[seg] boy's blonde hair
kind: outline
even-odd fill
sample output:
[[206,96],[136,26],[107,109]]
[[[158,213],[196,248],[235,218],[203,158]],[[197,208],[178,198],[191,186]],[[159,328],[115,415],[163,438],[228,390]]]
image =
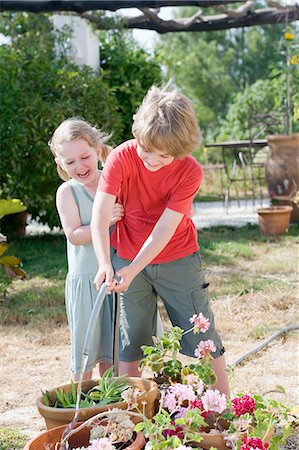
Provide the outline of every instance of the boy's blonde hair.
[[190,100],[177,89],[169,90],[169,83],[161,89],[154,85],[150,88],[134,117],[132,131],[140,146],[146,150],[151,151],[157,150],[165,152],[177,158],[181,158],[195,151],[201,145],[202,139],[202,135],[197,120],[194,108]]
[[[90,146],[96,149],[101,148],[100,158],[101,162],[105,162],[109,153],[112,149],[105,144],[108,140],[111,137],[86,121],[78,117],[71,117],[62,122],[54,132],[52,137],[48,144],[50,146],[52,153],[56,158],[59,153],[64,142],[70,142],[79,138],[86,140]],[[58,163],[57,166],[57,171],[60,178],[67,182],[70,178],[66,172],[62,168]]]

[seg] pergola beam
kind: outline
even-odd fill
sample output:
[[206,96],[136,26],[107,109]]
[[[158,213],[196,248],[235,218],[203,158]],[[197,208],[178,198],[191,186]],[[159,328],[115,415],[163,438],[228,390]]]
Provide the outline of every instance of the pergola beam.
[[83,0],[79,1],[73,0],[63,0],[59,1],[45,0],[2,0],[0,3],[0,10],[13,11],[24,11],[37,13],[39,12],[70,11],[80,13],[88,11],[101,10],[105,10],[114,11],[125,8],[142,7],[156,9],[162,7],[185,6],[210,7],[222,4],[242,3],[245,0],[139,0]]
[[[257,0],[144,0],[92,0],[78,1],[66,0],[62,1],[40,0],[1,0],[0,5],[0,10],[5,11],[50,12],[64,12],[81,16],[94,23],[99,30],[122,27],[132,29],[136,28],[153,30],[159,33],[176,32],[182,31],[195,32],[212,31],[280,23],[285,24],[299,20],[299,2],[292,1],[288,4],[283,4],[275,0],[265,0],[268,7],[262,8],[258,4]],[[198,6],[197,12],[191,17],[163,20],[159,15],[159,8],[167,6]],[[115,11],[119,9],[137,7],[142,14],[135,17],[123,17],[121,21],[106,20],[98,15],[93,14],[92,11],[101,10]],[[213,7],[215,14],[204,15],[203,10],[208,7]],[[236,8],[233,4],[241,4]]]

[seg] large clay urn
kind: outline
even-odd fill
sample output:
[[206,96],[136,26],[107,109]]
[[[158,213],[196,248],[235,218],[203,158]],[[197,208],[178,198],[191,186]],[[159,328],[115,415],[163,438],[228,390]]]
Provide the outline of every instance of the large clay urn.
[[299,133],[287,135],[272,135],[267,137],[269,148],[269,153],[265,165],[265,173],[268,190],[270,197],[279,196],[293,196],[299,189]]

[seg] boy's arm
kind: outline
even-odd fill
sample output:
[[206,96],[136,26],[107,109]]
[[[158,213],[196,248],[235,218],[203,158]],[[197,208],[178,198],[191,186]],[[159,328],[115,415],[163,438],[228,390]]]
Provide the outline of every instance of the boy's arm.
[[150,235],[144,243],[140,250],[132,262],[127,266],[118,271],[117,275],[121,277],[121,281],[113,290],[117,292],[122,292],[126,291],[137,274],[157,256],[161,252],[171,239],[175,232],[184,215],[182,213],[166,208],[159,219]]
[[72,194],[71,189],[67,184],[63,183],[58,189],[56,195],[56,204],[62,226],[65,234],[68,240],[74,245],[84,245],[91,242],[91,232],[90,225],[82,226],[77,205]]
[[99,289],[102,283],[105,281],[106,285],[111,286],[113,279],[114,272],[113,271],[110,259],[110,237],[109,232],[110,220],[112,216],[113,208],[116,198],[116,196],[98,191],[95,197],[93,208],[91,226],[91,230],[92,240],[96,256],[99,263],[99,268],[94,280],[97,289]]

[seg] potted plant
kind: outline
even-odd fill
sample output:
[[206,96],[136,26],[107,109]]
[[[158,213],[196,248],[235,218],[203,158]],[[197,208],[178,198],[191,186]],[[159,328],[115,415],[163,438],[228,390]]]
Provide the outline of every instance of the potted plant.
[[201,313],[190,318],[192,325],[189,330],[185,331],[178,327],[173,327],[169,330],[167,330],[159,337],[153,336],[153,346],[141,346],[144,356],[139,367],[149,369],[155,381],[159,384],[171,384],[177,382],[187,384],[192,380],[197,379],[199,383],[206,387],[211,386],[216,382],[216,376],[211,361],[211,351],[216,351],[212,340],[201,341],[193,354],[196,358],[193,363],[183,365],[181,361],[177,358],[181,348],[180,341],[183,335],[192,332],[196,334],[200,332],[205,333],[208,329],[210,325],[209,320]]
[[[147,419],[137,424],[135,430],[142,431],[147,441],[145,450],[162,450],[172,448],[184,449],[188,450],[194,448],[226,450],[229,448],[235,450],[272,450],[279,449],[281,445],[291,433],[291,423],[293,419],[287,407],[273,400],[267,400],[260,395],[239,394],[231,400],[227,400],[225,395],[216,390],[209,389],[201,391],[196,388],[178,383],[170,387],[161,397],[159,410],[152,420]],[[283,427],[280,436],[274,435],[275,428],[278,424]]]
[[112,450],[120,448],[130,450],[141,450],[146,442],[142,433],[134,431],[135,425],[131,417],[145,418],[143,415],[115,408],[107,413],[100,413],[85,422],[76,424],[66,437],[63,437],[63,433],[67,425],[57,427],[42,433],[26,444],[24,450],[44,450],[48,448],[59,450],[67,449],[85,450]]
[[[136,377],[114,377],[113,368],[109,368],[105,373],[100,380],[93,380],[83,381],[79,413],[77,420],[83,421],[112,408],[126,409],[133,404],[143,411],[142,405],[145,403],[144,414],[150,418],[155,414],[155,403],[158,392],[157,384],[154,381]],[[77,397],[77,387],[78,383],[71,383],[43,392],[42,390],[42,396],[37,399],[37,406],[40,413],[44,419],[48,430],[49,429],[71,422],[74,416]]]

